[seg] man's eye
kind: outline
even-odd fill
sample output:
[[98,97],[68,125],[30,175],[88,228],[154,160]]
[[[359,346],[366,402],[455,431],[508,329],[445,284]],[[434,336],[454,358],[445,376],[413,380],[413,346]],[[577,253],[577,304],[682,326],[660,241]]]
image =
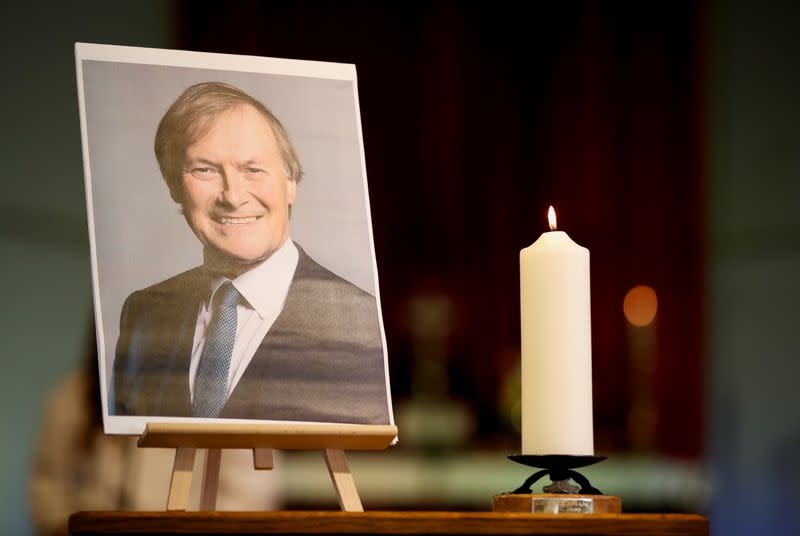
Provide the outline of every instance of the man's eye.
[[190,173],[194,176],[201,179],[209,179],[217,177],[218,173],[216,169],[212,167],[199,167],[191,169]]
[[259,173],[263,172],[263,170],[259,168],[249,167],[247,169],[246,167],[246,172],[252,174]]

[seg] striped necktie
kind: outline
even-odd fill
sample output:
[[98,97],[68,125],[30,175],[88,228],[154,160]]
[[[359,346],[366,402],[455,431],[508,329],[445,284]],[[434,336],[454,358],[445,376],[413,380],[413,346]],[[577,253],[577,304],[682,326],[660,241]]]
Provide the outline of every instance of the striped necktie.
[[229,280],[219,287],[212,302],[216,302],[216,307],[207,331],[207,336],[196,373],[192,406],[193,417],[217,418],[227,399],[227,382],[237,325],[237,307],[240,297],[239,293]]

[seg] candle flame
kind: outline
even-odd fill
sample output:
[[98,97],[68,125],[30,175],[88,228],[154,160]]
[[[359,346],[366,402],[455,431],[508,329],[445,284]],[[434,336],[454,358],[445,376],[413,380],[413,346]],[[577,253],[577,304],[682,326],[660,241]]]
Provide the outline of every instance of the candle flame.
[[555,211],[553,207],[554,206],[550,206],[548,212],[548,218],[549,226],[551,231],[555,231],[557,228],[557,223]]

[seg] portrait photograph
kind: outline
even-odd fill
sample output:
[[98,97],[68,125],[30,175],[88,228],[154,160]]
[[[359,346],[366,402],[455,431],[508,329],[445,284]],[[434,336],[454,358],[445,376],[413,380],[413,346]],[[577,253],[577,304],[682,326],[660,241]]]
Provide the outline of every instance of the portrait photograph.
[[287,422],[360,424],[394,424],[359,109],[355,65],[77,43],[76,63],[104,428],[108,434],[141,434],[147,422]]

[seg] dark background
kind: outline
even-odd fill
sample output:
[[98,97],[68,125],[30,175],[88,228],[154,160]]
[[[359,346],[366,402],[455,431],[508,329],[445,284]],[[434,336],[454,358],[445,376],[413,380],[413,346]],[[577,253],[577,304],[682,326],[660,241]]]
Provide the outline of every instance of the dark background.
[[357,69],[375,240],[395,397],[410,396],[416,356],[407,309],[414,298],[433,294],[453,305],[444,358],[450,370],[450,395],[467,401],[477,417],[479,443],[503,430],[497,411],[499,386],[519,357],[518,250],[531,244],[546,228],[547,204],[555,205],[563,230],[591,251],[595,413],[600,451],[630,448],[625,419],[630,407],[626,323],[620,308],[627,289],[643,282],[655,288],[659,297],[655,375],[648,379],[658,410],[658,428],[651,447],[666,454],[695,457],[702,453],[703,381],[702,353],[704,308],[702,135],[704,11],[692,2],[604,4],[593,2],[514,6],[505,2],[468,4],[437,2],[371,4],[355,2],[230,3],[204,6],[191,2],[179,5],[179,49],[354,63]]
[[[81,41],[356,63],[375,239],[396,409],[408,450],[444,449],[448,456],[496,448],[499,458],[518,447],[513,406],[514,369],[518,362],[518,252],[545,231],[547,205],[557,207],[560,228],[591,251],[595,430],[597,452],[625,461],[641,456],[697,467],[710,486],[708,499],[683,506],[710,515],[714,534],[788,533],[798,528],[789,505],[800,470],[794,454],[800,446],[800,403],[796,388],[800,247],[798,121],[798,9],[792,2],[568,2],[515,7],[510,3],[235,2],[35,4],[15,3],[0,6],[4,79],[2,86],[4,175],[0,214],[6,311],[2,314],[4,378],[0,401],[6,439],[2,442],[4,533],[30,533],[25,504],[26,475],[44,396],[82,359],[91,290],[72,44]],[[441,403],[473,424],[472,434],[435,444],[417,436],[401,422]],[[627,325],[620,306],[627,290],[638,283],[653,286],[660,302],[655,324],[643,332]],[[644,372],[631,361],[638,340],[651,340]],[[647,427],[630,417],[642,406],[650,412]],[[443,507],[460,508],[457,498]]]

